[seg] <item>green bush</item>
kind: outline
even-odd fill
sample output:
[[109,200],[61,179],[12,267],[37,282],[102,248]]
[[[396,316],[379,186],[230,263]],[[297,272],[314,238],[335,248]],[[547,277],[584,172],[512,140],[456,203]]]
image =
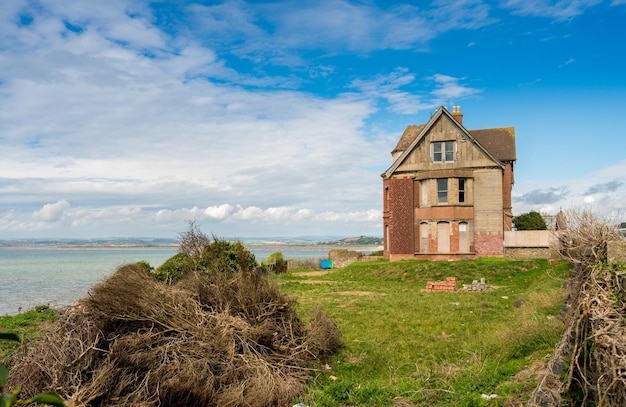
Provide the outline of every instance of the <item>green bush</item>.
[[281,251],[270,254],[261,264],[264,271],[269,272],[277,273],[277,274],[286,272],[288,268],[288,264]]
[[191,270],[193,270],[193,262],[191,258],[184,253],[178,253],[167,260],[152,273],[157,279],[162,281],[169,280],[176,282],[180,280]]
[[190,229],[180,235],[180,252],[169,259],[154,271],[153,275],[159,280],[164,281],[177,282],[191,272],[210,273],[225,273],[250,272],[258,268],[255,256],[239,241],[231,242],[213,237],[212,241],[200,231],[195,223],[190,223]]
[[517,230],[546,230],[547,226],[543,218],[537,211],[532,211],[527,213],[520,215],[514,218],[513,221]]

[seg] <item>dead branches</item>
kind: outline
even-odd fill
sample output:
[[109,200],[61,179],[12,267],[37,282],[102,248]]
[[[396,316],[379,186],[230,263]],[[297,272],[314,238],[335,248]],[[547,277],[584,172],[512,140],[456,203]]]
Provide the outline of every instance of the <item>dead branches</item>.
[[563,343],[572,349],[564,387],[564,392],[572,406],[592,405],[609,407],[626,405],[626,264],[607,264],[607,241],[621,239],[614,224],[597,219],[590,211],[572,211],[567,214],[568,229],[560,234],[558,249],[562,256],[575,266],[570,283],[569,308],[566,319],[568,339]]
[[567,225],[567,229],[559,232],[558,247],[555,247],[564,259],[573,264],[578,264],[587,268],[607,260],[607,241],[612,240],[621,239],[616,225],[602,219],[597,218],[590,210],[571,210],[566,213]]
[[51,388],[78,406],[189,406],[193,405],[248,406],[284,405],[303,390],[315,361],[336,351],[340,347],[339,333],[333,323],[318,312],[309,326],[304,326],[296,314],[293,301],[281,294],[275,285],[259,272],[202,274],[192,273],[178,284],[170,285],[157,281],[140,267],[129,265],[121,268],[106,281],[94,287],[89,297],[61,313],[58,321],[46,329],[42,338],[21,348],[11,362],[11,379],[23,385],[24,394],[43,388]]

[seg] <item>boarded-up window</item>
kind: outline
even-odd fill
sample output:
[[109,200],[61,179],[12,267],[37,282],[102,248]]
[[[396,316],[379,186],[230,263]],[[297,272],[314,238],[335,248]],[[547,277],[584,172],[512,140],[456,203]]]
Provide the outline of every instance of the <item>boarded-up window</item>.
[[459,225],[459,251],[465,253],[469,252],[469,236],[468,223],[466,222],[460,222]]
[[429,237],[428,224],[427,222],[424,222],[420,223],[420,252],[428,252],[429,250]]
[[426,180],[422,180],[421,183],[421,207],[427,207],[428,205],[428,181]]
[[450,253],[450,223],[446,222],[438,222],[437,225],[437,233],[438,253]]

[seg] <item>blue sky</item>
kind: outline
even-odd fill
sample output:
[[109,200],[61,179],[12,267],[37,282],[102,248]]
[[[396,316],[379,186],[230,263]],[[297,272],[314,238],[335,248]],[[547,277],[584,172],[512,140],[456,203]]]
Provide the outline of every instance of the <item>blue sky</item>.
[[439,106],[461,105],[467,129],[515,126],[517,143],[513,208],[515,215],[532,210],[555,213],[560,209],[592,208],[600,217],[626,222],[626,48],[626,0],[512,0],[494,1],[464,0],[417,2],[379,1],[145,1],[3,0],[0,11],[0,237],[83,237],[134,236],[176,237],[193,218],[205,232],[225,237],[382,235],[381,173],[391,165],[391,151],[407,125],[425,123]]

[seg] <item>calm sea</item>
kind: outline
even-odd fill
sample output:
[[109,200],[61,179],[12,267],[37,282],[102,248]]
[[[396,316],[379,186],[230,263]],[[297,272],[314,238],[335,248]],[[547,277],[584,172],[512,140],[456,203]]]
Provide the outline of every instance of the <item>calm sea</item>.
[[[19,247],[0,247],[0,315],[13,315],[42,304],[49,304],[55,308],[71,304],[76,300],[87,295],[89,290],[94,284],[103,280],[122,265],[143,260],[156,267],[178,252],[175,247],[124,248],[85,248]],[[326,258],[329,248],[318,248],[299,247],[279,249],[287,259],[318,258]],[[274,248],[251,248],[259,262],[278,249]]]

